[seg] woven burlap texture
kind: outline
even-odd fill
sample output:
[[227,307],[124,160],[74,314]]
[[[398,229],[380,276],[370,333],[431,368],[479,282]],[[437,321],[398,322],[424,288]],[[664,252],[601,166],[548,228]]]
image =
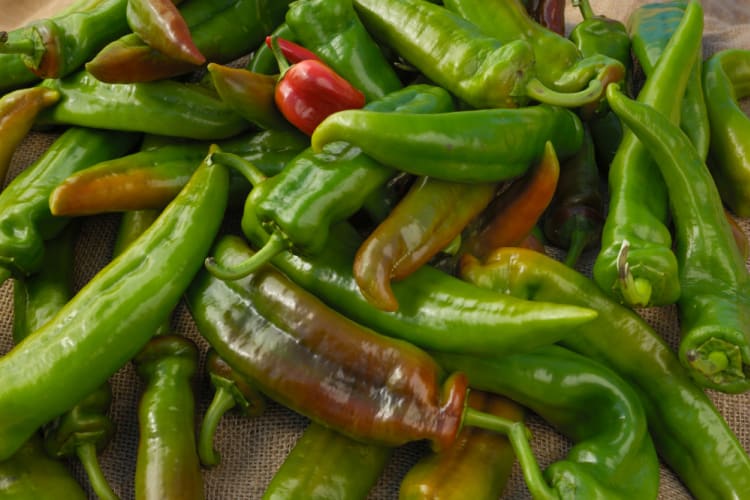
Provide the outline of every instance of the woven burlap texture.
[[[258,499],[307,423],[306,419],[271,402],[263,416],[250,419],[229,413],[219,426],[216,444],[222,455],[221,465],[204,472],[206,497],[210,499]],[[141,383],[128,363],[112,377],[114,400],[110,414],[118,429],[113,441],[100,457],[103,471],[122,499],[132,498],[136,448],[138,437],[136,411]],[[705,3],[704,57],[724,48],[750,48],[750,11],[745,3],[732,0],[712,0]],[[119,215],[85,217],[76,247],[75,286],[79,289],[109,261],[119,219]],[[371,490],[370,499],[397,499],[399,481],[408,469],[427,449],[422,443],[416,443],[398,449],[377,485]],[[710,392],[711,397],[746,450],[750,450],[750,394],[727,395]],[[563,458],[571,444],[533,415],[529,416],[529,424],[534,435],[533,447],[542,467]],[[22,2],[0,0],[0,29],[12,28],[36,16],[46,15],[71,0]],[[6,183],[37,158],[55,138],[54,134],[32,133],[23,143],[15,155]],[[650,324],[674,347],[678,341],[679,330],[674,306],[640,311]],[[11,349],[12,301],[12,281],[0,286],[0,355]],[[591,0],[595,12],[625,21],[635,7],[645,2],[641,0]],[[194,339],[204,353],[207,346],[198,333],[184,305],[180,305],[174,313],[173,330]],[[691,498],[689,494],[667,467],[662,467],[659,499]],[[198,418],[203,414],[213,394],[205,375],[195,380]],[[516,465],[503,498],[518,499],[530,498]],[[585,254],[578,269],[589,275],[594,253],[593,249]],[[578,13],[569,5],[565,14],[569,29],[580,19]],[[81,467],[72,460],[69,465],[82,484],[86,484]],[[746,232],[750,235],[750,218],[738,221]]]

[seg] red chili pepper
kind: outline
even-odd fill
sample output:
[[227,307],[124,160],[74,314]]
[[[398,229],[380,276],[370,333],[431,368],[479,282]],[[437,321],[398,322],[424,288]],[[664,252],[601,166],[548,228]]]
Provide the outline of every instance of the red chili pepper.
[[283,55],[276,37],[271,37],[271,46],[279,64],[280,76],[275,91],[275,103],[286,119],[304,133],[311,135],[319,123],[328,116],[338,111],[362,108],[365,103],[364,95],[336,72],[319,60],[309,59],[290,65]]
[[[295,64],[305,60],[320,60],[320,58],[314,53],[308,49],[292,41],[279,37],[277,37],[278,44],[285,59],[291,64]],[[265,44],[272,49],[272,36],[268,35],[265,39]]]

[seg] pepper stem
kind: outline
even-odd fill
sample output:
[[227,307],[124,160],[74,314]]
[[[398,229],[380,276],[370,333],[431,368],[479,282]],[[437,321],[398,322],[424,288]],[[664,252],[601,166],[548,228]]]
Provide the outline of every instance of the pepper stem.
[[565,93],[556,91],[546,86],[537,78],[531,78],[526,86],[526,92],[527,96],[542,103],[568,108],[576,108],[596,102],[602,97],[603,91],[603,84],[597,79],[591,79],[588,86],[579,92],[569,93]]
[[629,240],[623,240],[621,247],[618,253],[617,262],[618,281],[621,294],[626,303],[632,306],[639,306],[644,307],[649,304],[652,293],[652,288],[649,281],[641,278],[635,278],[630,271],[629,265],[627,257],[630,246]]
[[79,444],[76,448],[76,453],[85,470],[94,493],[102,500],[119,500],[118,497],[112,489],[104,476],[97,457],[95,444],[91,442]]
[[571,268],[575,266],[584,250],[590,241],[590,231],[588,227],[582,227],[579,222],[570,234],[570,242],[564,262],[564,264]]
[[208,257],[205,261],[204,265],[211,274],[220,279],[225,280],[234,280],[244,278],[261,267],[277,254],[286,249],[288,245],[287,240],[279,232],[274,232],[260,250],[243,262],[230,268],[224,266],[220,264],[212,257]]
[[228,167],[236,170],[244,176],[249,181],[251,185],[256,186],[261,183],[267,178],[254,164],[235,154],[218,151],[211,153],[210,160],[212,162],[219,163]]
[[525,482],[535,500],[555,500],[559,498],[545,481],[538,463],[529,444],[530,432],[523,422],[512,420],[478,411],[468,407],[464,410],[463,424],[496,432],[507,436],[520,463]]
[[16,54],[30,56],[35,56],[37,49],[35,42],[31,39],[25,38],[23,39],[10,41],[7,32],[0,32],[0,54]]
[[573,0],[572,5],[578,8],[581,13],[584,20],[587,20],[596,17],[592,9],[588,0]]
[[216,466],[220,461],[220,455],[213,446],[215,433],[219,423],[225,413],[236,405],[236,401],[231,392],[222,387],[217,387],[213,399],[206,412],[203,419],[199,435],[198,444],[198,453],[201,463],[206,466]]
[[278,36],[273,36],[273,34],[270,38],[270,45],[271,51],[275,58],[277,62],[279,69],[279,79],[280,81],[288,70],[289,70],[291,66],[288,61],[284,55],[278,42]]

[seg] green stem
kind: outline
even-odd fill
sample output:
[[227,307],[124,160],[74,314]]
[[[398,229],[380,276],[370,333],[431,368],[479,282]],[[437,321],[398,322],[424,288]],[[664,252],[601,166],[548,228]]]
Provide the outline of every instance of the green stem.
[[564,262],[569,267],[574,267],[583,251],[586,247],[589,239],[588,234],[588,230],[577,226],[572,232],[570,236],[570,243]]
[[13,41],[9,40],[7,32],[0,32],[0,54],[17,54],[21,55],[34,56],[37,50],[37,46],[33,40],[27,38]]
[[523,422],[511,420],[481,412],[468,407],[464,410],[463,425],[476,427],[497,432],[508,437],[521,466],[526,484],[535,500],[558,500],[556,493],[549,487],[544,479],[540,468],[531,448],[529,441],[530,434]]
[[597,79],[592,79],[589,83],[588,87],[578,92],[570,93],[564,93],[556,91],[546,86],[538,78],[531,78],[527,84],[526,89],[527,96],[542,103],[568,108],[576,108],[596,102],[602,97],[603,91],[602,83]]
[[77,446],[76,450],[77,455],[85,470],[92,488],[96,495],[102,500],[119,500],[118,497],[111,488],[103,474],[97,457],[95,444],[91,443],[84,443]]
[[251,185],[256,186],[266,180],[267,177],[252,163],[237,155],[232,153],[220,152],[213,152],[210,158],[212,162],[221,164],[234,169],[240,173],[249,181]]
[[277,36],[271,36],[271,50],[277,62],[279,69],[279,81],[283,78],[285,74],[291,67],[288,61],[284,55],[279,45]]
[[620,291],[626,303],[632,306],[640,306],[644,307],[649,304],[652,293],[652,287],[649,281],[640,278],[636,279],[630,271],[627,257],[630,245],[628,240],[623,240],[621,247],[618,253],[617,262],[618,280]]
[[219,423],[225,413],[236,405],[236,401],[231,393],[222,387],[218,387],[214,395],[213,399],[204,416],[202,423],[198,441],[198,453],[201,463],[205,466],[216,466],[220,461],[220,455],[213,446],[215,433]]
[[584,20],[590,19],[596,16],[595,15],[592,9],[588,0],[573,0],[573,6],[578,8],[581,13]]
[[222,280],[234,280],[243,278],[255,271],[272,259],[275,255],[288,248],[288,243],[285,237],[277,232],[273,232],[269,238],[261,249],[243,262],[230,268],[222,266],[212,257],[208,257],[205,262],[205,266],[211,274]]

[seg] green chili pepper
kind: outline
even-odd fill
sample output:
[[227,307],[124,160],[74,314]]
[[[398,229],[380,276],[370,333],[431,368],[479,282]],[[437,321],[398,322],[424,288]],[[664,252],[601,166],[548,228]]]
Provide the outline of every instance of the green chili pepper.
[[714,54],[706,61],[703,71],[703,79],[707,106],[711,125],[710,152],[711,159],[709,164],[712,174],[723,200],[734,213],[742,217],[750,217],[750,120],[737,101],[750,94],[750,50],[728,49]]
[[[455,444],[440,452],[430,452],[411,467],[401,481],[399,491],[399,500],[426,500],[430,499],[457,500],[469,498],[476,500],[497,500],[501,495],[510,477],[515,458],[512,448],[506,437],[485,430],[473,428],[465,428],[460,431]],[[523,420],[523,409],[510,400],[488,393],[471,389],[468,401],[470,407],[516,421]]]
[[[371,194],[396,174],[394,170],[373,160],[354,145],[339,141],[328,146],[320,154],[308,149],[302,152],[277,175],[267,179],[251,165],[226,156],[222,159],[243,171],[253,187],[247,200],[243,216],[243,232],[253,232],[259,223],[268,228],[274,235],[268,245],[251,260],[234,270],[221,269],[209,262],[212,272],[227,278],[234,278],[248,274],[261,265],[272,255],[291,246],[304,253],[315,253],[325,245],[328,239],[328,228],[331,224],[346,219],[360,209]],[[392,93],[383,98],[367,104],[366,108],[374,111],[400,113],[431,113],[453,109],[453,100],[446,90],[430,85],[414,85]]]
[[[49,18],[33,22],[27,26],[13,31],[4,42],[0,40],[0,53],[9,54],[21,54],[22,61],[35,74],[41,78],[61,78],[79,69],[86,61],[106,44],[129,31],[125,15],[127,0],[79,0],[60,14]],[[0,88],[5,87],[5,73],[3,79]],[[23,83],[32,83],[24,80]]]
[[141,349],[161,324],[165,322],[204,259],[220,225],[226,203],[228,176],[224,167],[204,164],[196,172],[183,190],[144,234],[122,254],[103,269],[47,323],[0,359],[0,378],[5,381],[0,389],[0,460],[9,457],[39,426],[65,411],[103,383]]
[[563,108],[545,105],[539,105],[514,109],[498,109],[459,111],[421,115],[403,114],[388,114],[365,110],[348,110],[335,113],[324,120],[316,129],[311,138],[313,150],[320,151],[327,144],[339,141],[350,142],[381,163],[409,173],[460,182],[497,182],[521,175],[536,161],[542,157],[546,143],[550,140],[559,158],[566,158],[578,151],[582,144],[583,130],[580,119],[572,112]]
[[74,125],[104,129],[132,131],[205,140],[225,139],[248,129],[250,124],[223,102],[215,91],[200,84],[178,82],[173,80],[125,84],[114,84],[101,82],[85,71],[60,79],[48,79],[41,84],[60,93],[59,103],[46,109],[38,117],[37,124],[53,124]]
[[[195,45],[208,61],[219,63],[228,63],[249,53],[262,41],[268,33],[282,21],[290,0],[269,1],[265,0],[213,0],[208,2],[198,1],[186,1],[179,10],[187,25]],[[167,57],[150,47],[134,34],[128,34],[104,47],[84,67],[98,79],[112,83],[127,83],[160,80],[188,73],[197,69],[195,65]]]
[[86,500],[88,496],[72,476],[70,472],[62,462],[50,458],[45,452],[41,438],[38,434],[34,434],[13,456],[0,462],[0,498],[19,500],[58,500],[62,498],[73,500]]
[[632,61],[631,54],[631,39],[626,26],[618,20],[595,14],[590,5],[589,0],[573,0],[573,5],[579,7],[583,20],[574,27],[570,34],[570,38],[584,58],[593,57],[601,55],[607,56],[619,62],[624,66],[626,73],[630,71]]
[[138,410],[140,435],[136,463],[135,488],[135,499],[204,499],[203,483],[194,435],[195,405],[191,381],[198,367],[198,350],[193,342],[184,337],[173,335],[153,337],[133,360],[138,374],[145,383]]
[[[647,79],[652,75],[667,44],[682,19],[687,5],[684,0],[677,0],[641,5],[632,12],[628,20],[630,33],[632,37],[632,48],[634,56]],[[687,134],[703,159],[707,157],[710,138],[709,120],[702,82],[702,69],[703,59],[700,52],[691,70],[680,110],[680,126]]]
[[667,186],[675,229],[676,254],[678,259],[680,284],[682,292],[677,302],[682,336],[679,350],[680,358],[700,385],[725,392],[738,393],[750,389],[750,277],[745,264],[745,260],[736,244],[718,192],[708,169],[697,151],[691,147],[687,136],[657,112],[642,104],[633,102],[614,88],[607,90],[607,98],[611,107],[647,148],[658,165]]
[[582,86],[570,91],[559,92],[545,85],[538,75],[542,66],[535,63],[535,52],[530,40],[514,37],[504,42],[493,36],[484,34],[477,26],[444,7],[422,0],[354,0],[354,5],[362,21],[375,38],[391,48],[431,80],[453,93],[474,108],[521,107],[531,99],[541,102],[569,107],[576,107],[601,100],[603,86],[599,80],[584,81]]
[[311,422],[296,442],[279,469],[277,470],[263,495],[263,500],[282,500],[296,498],[305,498],[311,500],[326,500],[365,499],[370,491],[384,471],[392,454],[393,448],[359,442],[317,423]]
[[394,69],[386,59],[383,53],[367,31],[354,10],[351,0],[303,0],[292,2],[286,14],[286,23],[299,43],[313,52],[335,71],[365,95],[367,101],[378,99],[403,87]]
[[[603,227],[601,246],[593,267],[593,276],[600,287],[618,300],[631,306],[672,305],[680,295],[677,261],[672,250],[672,235],[667,225],[669,216],[666,188],[657,168],[646,149],[632,132],[626,130],[618,151],[609,169],[608,180],[610,197],[607,218]],[[703,12],[699,2],[690,1],[679,26],[665,49],[653,74],[646,82],[638,97],[639,101],[652,106],[677,124],[679,119],[680,105],[693,63],[698,55],[702,38]]]
[[507,396],[540,416],[574,443],[566,458],[553,463],[543,472],[547,481],[561,499],[584,498],[656,499],[659,485],[659,461],[647,428],[646,416],[638,396],[631,386],[604,365],[589,358],[558,346],[544,346],[534,351],[497,358],[482,358],[445,353],[432,353],[436,360],[448,370],[459,370],[467,374],[471,387]]
[[52,216],[48,207],[48,198],[53,188],[70,174],[104,160],[119,156],[127,152],[136,145],[139,135],[77,128],[71,128],[62,134],[42,156],[9,183],[0,195],[0,283],[11,275],[25,276],[40,270],[44,252],[44,241],[57,235],[68,222],[69,218]]
[[641,316],[611,299],[593,280],[554,259],[535,251],[515,248],[503,248],[496,251],[484,265],[472,258],[465,256],[460,274],[462,278],[479,286],[500,291],[522,299],[574,304],[594,308],[599,314],[596,319],[577,328],[577,334],[566,337],[561,343],[565,347],[598,361],[607,366],[632,385],[640,397],[647,416],[649,430],[660,456],[684,483],[695,498],[740,498],[750,491],[750,457],[703,389],[696,385],[669,345]]

